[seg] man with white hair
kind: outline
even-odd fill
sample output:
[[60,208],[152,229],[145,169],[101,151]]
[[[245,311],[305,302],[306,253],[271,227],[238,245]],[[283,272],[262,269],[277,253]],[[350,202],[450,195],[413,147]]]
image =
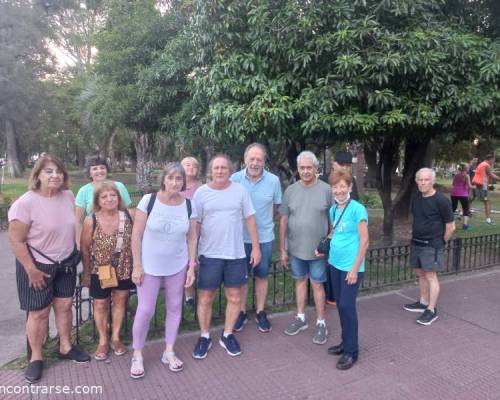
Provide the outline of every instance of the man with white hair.
[[305,317],[305,310],[307,298],[307,281],[310,280],[316,308],[317,319],[313,336],[313,342],[317,344],[326,344],[328,332],[325,321],[325,293],[323,285],[327,278],[326,262],[325,258],[316,256],[315,251],[319,242],[328,232],[328,213],[332,200],[331,187],[317,178],[319,163],[315,155],[309,151],[302,151],[297,158],[297,163],[300,180],[286,189],[279,211],[281,215],[280,224],[280,265],[285,269],[290,258],[292,276],[295,281],[296,294],[297,314],[295,318],[285,331],[286,335],[295,335],[309,327]]
[[421,168],[416,175],[416,181],[419,191],[412,200],[411,210],[413,217],[413,224],[410,254],[410,265],[414,268],[419,280],[420,300],[414,303],[403,305],[406,311],[422,313],[416,322],[422,325],[429,325],[438,318],[436,307],[440,289],[437,273],[445,269],[444,258],[444,245],[451,237],[455,230],[454,216],[448,198],[434,189],[435,177],[435,171],[429,168]]
[[[241,183],[249,193],[254,207],[261,254],[261,260],[259,264],[254,266],[249,265],[249,274],[253,273],[254,277],[256,308],[256,321],[260,332],[269,332],[272,328],[265,311],[265,307],[268,289],[268,276],[272,261],[272,253],[274,237],[274,226],[273,219],[281,200],[282,195],[280,182],[277,176],[264,169],[267,157],[267,150],[261,143],[252,143],[246,149],[244,153],[245,168],[231,175],[231,181]],[[237,332],[241,331],[248,320],[246,309],[248,285],[242,285],[240,314],[233,329]],[[244,229],[243,236],[245,244],[245,251],[249,262],[252,248],[251,239],[246,229]]]

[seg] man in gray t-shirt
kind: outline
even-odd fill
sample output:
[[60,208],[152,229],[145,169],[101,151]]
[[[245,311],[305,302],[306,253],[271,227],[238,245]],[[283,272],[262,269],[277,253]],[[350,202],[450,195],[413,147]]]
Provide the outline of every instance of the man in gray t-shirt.
[[332,198],[330,186],[317,178],[319,162],[313,153],[308,151],[303,151],[297,158],[298,169],[300,180],[288,187],[284,194],[283,201],[279,209],[281,215],[280,226],[280,265],[286,269],[290,257],[292,276],[295,280],[296,292],[297,316],[285,331],[286,335],[295,335],[308,327],[305,317],[305,309],[307,297],[307,280],[310,279],[315,301],[317,317],[316,325],[312,341],[317,344],[326,344],[328,334],[325,321],[325,295],[323,283],[327,280],[326,260],[315,256],[315,251],[319,242],[328,232],[328,212],[331,205]]
[[[197,311],[201,334],[193,352],[193,357],[197,359],[205,358],[212,344],[209,333],[212,305],[218,288],[223,283],[227,301],[225,326],[219,344],[232,356],[241,355],[241,349],[233,333],[233,328],[239,313],[241,298],[241,287],[247,283],[248,271],[243,239],[243,221],[245,222],[252,244],[250,263],[255,266],[260,262],[261,256],[254,209],[249,194],[243,185],[229,181],[232,165],[227,155],[219,154],[212,159],[208,166],[208,183],[199,188],[194,194],[191,219],[196,225],[197,237],[199,241],[198,302]],[[190,250],[196,252],[196,241],[189,241]]]

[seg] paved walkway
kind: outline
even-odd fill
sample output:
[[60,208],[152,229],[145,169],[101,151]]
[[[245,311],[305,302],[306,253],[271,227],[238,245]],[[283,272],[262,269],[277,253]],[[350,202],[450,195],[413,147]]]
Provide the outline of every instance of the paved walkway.
[[[449,278],[443,282],[438,321],[428,328],[415,323],[416,314],[404,311],[401,306],[418,294],[415,286],[379,295],[361,298],[359,302],[360,332],[360,360],[350,371],[339,371],[335,369],[336,358],[326,353],[327,346],[337,343],[339,332],[336,310],[329,305],[327,318],[331,336],[327,345],[319,346],[311,342],[312,328],[294,337],[287,337],[282,333],[292,314],[272,316],[273,330],[270,334],[260,334],[252,320],[238,336],[243,350],[242,357],[229,358],[216,341],[206,360],[194,360],[190,356],[197,334],[188,334],[180,337],[177,346],[178,355],[185,360],[185,370],[175,375],[159,362],[163,346],[161,342],[150,343],[145,350],[147,376],[138,382],[129,378],[129,357],[112,357],[109,362],[92,362],[86,365],[77,365],[70,362],[61,362],[46,370],[42,385],[68,385],[72,391],[77,385],[102,385],[102,395],[39,395],[32,398],[170,399],[260,399],[377,399],[390,400],[435,399],[472,400],[500,399],[500,314],[497,309],[500,302],[500,269]],[[0,385],[24,385],[22,371],[0,371]],[[26,394],[21,396],[1,396],[1,398],[29,398]],[[219,328],[211,333],[214,340],[221,333]]]
[[26,349],[25,320],[26,316],[24,312],[19,309],[19,304],[16,285],[15,274],[15,260],[9,246],[7,235],[6,231],[0,231],[0,344],[0,366],[15,358],[27,350]]

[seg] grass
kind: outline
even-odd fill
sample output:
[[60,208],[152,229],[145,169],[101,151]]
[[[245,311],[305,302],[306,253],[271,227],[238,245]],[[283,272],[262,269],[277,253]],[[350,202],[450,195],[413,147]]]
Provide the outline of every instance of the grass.
[[[28,190],[28,183],[29,171],[26,171],[24,178],[5,178],[3,184],[0,188],[0,206],[3,204],[9,204],[23,194]],[[139,191],[139,190],[136,184],[136,175],[132,172],[118,172],[110,174],[109,178],[124,183],[130,193]],[[81,171],[69,171],[70,179],[70,188],[76,196],[76,194],[80,187],[89,182],[89,181],[85,174]],[[155,171],[153,175],[157,176],[159,175],[159,171]]]

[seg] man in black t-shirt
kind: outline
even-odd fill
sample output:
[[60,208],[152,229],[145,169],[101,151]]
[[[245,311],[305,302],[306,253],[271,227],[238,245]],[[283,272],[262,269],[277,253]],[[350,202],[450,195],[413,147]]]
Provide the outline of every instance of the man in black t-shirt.
[[454,218],[449,199],[434,189],[435,173],[431,168],[421,168],[416,175],[416,180],[419,191],[413,199],[411,208],[413,219],[412,239],[410,251],[410,265],[414,268],[419,280],[420,294],[420,300],[414,303],[404,305],[405,310],[413,312],[423,312],[416,322],[423,325],[429,325],[438,318],[436,306],[439,294],[440,288],[437,272],[444,270],[444,245],[451,237],[455,229]]

